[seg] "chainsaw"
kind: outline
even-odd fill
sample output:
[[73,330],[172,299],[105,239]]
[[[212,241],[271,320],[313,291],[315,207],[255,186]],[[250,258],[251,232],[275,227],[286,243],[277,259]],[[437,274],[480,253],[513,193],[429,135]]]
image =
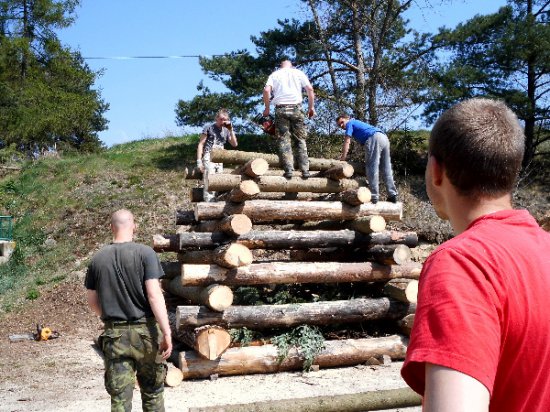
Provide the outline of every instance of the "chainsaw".
[[59,332],[55,331],[48,327],[44,327],[38,324],[36,325],[37,329],[35,333],[31,333],[17,334],[9,335],[9,342],[16,342],[28,340],[37,341],[46,341],[52,339],[59,338],[60,336]]

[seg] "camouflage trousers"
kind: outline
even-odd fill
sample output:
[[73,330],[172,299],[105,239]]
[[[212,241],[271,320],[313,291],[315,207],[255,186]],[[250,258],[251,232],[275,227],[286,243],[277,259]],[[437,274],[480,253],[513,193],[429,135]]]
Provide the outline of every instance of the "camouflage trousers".
[[302,172],[309,172],[309,165],[306,141],[307,135],[307,129],[305,123],[305,116],[300,104],[296,105],[287,105],[277,106],[275,110],[275,135],[278,145],[279,157],[281,165],[285,172],[292,172],[294,169],[294,160],[292,150],[291,137],[295,144],[296,150],[297,164]]
[[161,334],[158,324],[153,317],[141,323],[113,322],[105,321],[105,332],[100,336],[100,345],[104,354],[105,372],[105,386],[107,391],[111,396],[111,411],[132,411],[132,399],[136,376],[140,387],[143,411],[164,411],[164,401],[163,396],[166,365],[159,352],[159,342]]

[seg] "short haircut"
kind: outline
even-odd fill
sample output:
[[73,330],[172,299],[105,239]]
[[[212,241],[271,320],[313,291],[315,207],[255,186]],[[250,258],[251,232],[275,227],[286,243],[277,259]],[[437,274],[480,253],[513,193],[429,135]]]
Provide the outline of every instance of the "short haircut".
[[442,114],[432,129],[429,142],[429,153],[443,165],[447,176],[461,195],[475,197],[495,197],[512,192],[520,172],[524,151],[525,137],[517,117],[503,102],[482,98],[474,98],[459,103]]
[[229,120],[229,111],[227,109],[223,108],[222,108],[218,110],[216,114],[216,118],[223,116],[228,118]]
[[339,115],[336,119],[336,123],[337,122],[341,119],[350,119],[350,116],[345,114],[343,114]]
[[132,213],[129,210],[125,209],[120,209],[112,214],[111,219],[111,225],[115,228],[119,228],[132,223],[134,222],[134,218]]

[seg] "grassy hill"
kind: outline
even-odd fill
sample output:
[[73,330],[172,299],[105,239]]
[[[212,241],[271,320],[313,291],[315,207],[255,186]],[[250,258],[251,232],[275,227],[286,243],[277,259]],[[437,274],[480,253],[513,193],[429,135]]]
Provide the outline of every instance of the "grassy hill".
[[[9,312],[24,303],[38,298],[45,289],[62,281],[77,281],[81,283],[88,260],[95,251],[111,239],[108,223],[111,213],[121,207],[134,211],[138,224],[137,241],[150,244],[152,235],[156,233],[169,233],[175,230],[174,213],[177,208],[189,208],[188,187],[198,182],[183,179],[183,169],[188,164],[194,164],[198,135],[181,137],[171,137],[138,141],[116,146],[98,154],[63,156],[59,158],[45,158],[24,164],[21,170],[0,178],[0,213],[15,217],[14,238],[17,243],[17,249],[9,263],[0,267],[0,314]],[[422,177],[417,174],[423,168],[418,158],[411,159],[414,149],[403,144],[404,149],[394,140],[395,153],[394,165],[399,173],[396,180],[405,206],[405,219],[399,226],[403,229],[415,230],[428,241],[442,241],[451,234],[448,224],[437,220],[424,192]],[[536,190],[531,186],[522,189],[516,198],[517,206],[529,208],[536,216],[543,216],[548,202],[548,191]],[[311,142],[310,155],[316,157],[336,157],[339,151],[340,139],[319,139]],[[263,136],[239,136],[239,150],[276,152],[273,143]]]

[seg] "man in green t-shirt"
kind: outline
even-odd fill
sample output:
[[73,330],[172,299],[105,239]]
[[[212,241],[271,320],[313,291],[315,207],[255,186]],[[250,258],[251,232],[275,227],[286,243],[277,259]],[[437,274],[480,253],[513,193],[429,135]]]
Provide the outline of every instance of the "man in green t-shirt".
[[136,226],[132,212],[123,209],[113,213],[111,220],[111,229],[113,233],[113,242],[95,254],[89,266],[85,282],[89,306],[104,321],[105,329],[100,338],[100,344],[105,360],[105,388],[111,396],[111,411],[130,411],[136,375],[139,383],[144,411],[164,411],[163,391],[166,368],[165,360],[170,356],[172,349],[171,333],[168,320],[166,307],[159,280],[164,274],[156,253],[148,246],[132,242]]

